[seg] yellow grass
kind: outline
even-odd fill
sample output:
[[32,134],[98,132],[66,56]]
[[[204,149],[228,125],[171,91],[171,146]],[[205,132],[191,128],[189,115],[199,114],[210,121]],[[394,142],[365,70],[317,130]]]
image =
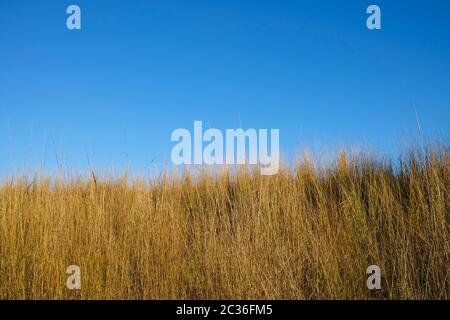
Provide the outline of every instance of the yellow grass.
[[[393,163],[377,161],[367,156],[349,156],[342,152],[333,166],[318,169],[311,161],[301,161],[292,170],[284,169],[276,176],[264,177],[249,169],[236,173],[185,175],[180,178],[167,175],[150,182],[135,180],[130,184],[126,176],[120,179],[60,179],[40,178],[4,179],[0,189],[0,299],[379,299],[448,299],[450,295],[450,161],[447,145],[421,152],[416,151]],[[374,263],[382,269],[382,291],[368,291],[366,268]],[[82,273],[82,290],[72,291],[66,287],[68,265],[79,265]]]

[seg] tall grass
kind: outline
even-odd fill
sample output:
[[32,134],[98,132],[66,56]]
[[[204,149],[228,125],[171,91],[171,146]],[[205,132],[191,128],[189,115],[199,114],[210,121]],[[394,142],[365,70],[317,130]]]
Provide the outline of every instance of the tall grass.
[[[62,179],[38,178],[5,179],[0,188],[0,299],[380,299],[450,299],[450,162],[448,145],[410,153],[394,162],[377,160],[368,156],[340,154],[334,165],[319,168],[309,160],[299,161],[295,168],[283,169],[277,176],[265,177],[250,169],[232,173],[209,174],[205,172],[195,175],[185,174],[181,177],[165,175],[152,181],[135,180],[130,184],[126,176],[119,179]],[[368,291],[366,268],[374,263],[382,269],[382,290]],[[68,290],[66,268],[70,265],[79,265],[82,273],[82,290]]]

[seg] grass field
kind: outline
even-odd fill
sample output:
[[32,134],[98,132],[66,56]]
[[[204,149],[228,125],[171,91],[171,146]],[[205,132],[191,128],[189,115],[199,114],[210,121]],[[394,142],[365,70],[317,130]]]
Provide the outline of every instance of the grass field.
[[[256,170],[245,169],[233,174],[226,172],[211,174],[205,172],[195,175],[185,174],[181,177],[166,175],[150,181],[135,180],[130,183],[128,178],[101,179],[92,175],[90,179],[29,177],[4,179],[0,188],[0,299],[450,299],[450,161],[448,144],[411,151],[395,161],[384,161],[360,154],[351,156],[342,152],[332,166],[322,167],[303,159],[294,168],[283,169],[275,177],[260,176]],[[382,290],[368,291],[366,268],[374,264],[382,269]],[[69,290],[66,286],[68,265],[79,265],[82,273],[82,290]]]

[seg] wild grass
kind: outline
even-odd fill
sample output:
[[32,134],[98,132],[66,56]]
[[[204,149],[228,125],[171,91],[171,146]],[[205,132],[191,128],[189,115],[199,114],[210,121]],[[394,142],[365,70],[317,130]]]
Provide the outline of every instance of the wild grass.
[[[217,174],[202,172],[196,175],[186,173],[180,177],[168,175],[149,181],[136,179],[131,184],[126,176],[119,179],[70,179],[37,177],[4,180],[0,188],[0,299],[450,299],[450,159],[447,144],[410,152],[394,161],[380,160],[363,154],[351,156],[342,152],[333,165],[318,167],[309,160],[299,161],[295,167],[282,169],[277,175],[268,177],[248,169],[233,174],[225,171]],[[368,291],[366,268],[375,264],[382,269],[382,290]],[[81,267],[82,290],[68,290],[66,268],[71,264]]]

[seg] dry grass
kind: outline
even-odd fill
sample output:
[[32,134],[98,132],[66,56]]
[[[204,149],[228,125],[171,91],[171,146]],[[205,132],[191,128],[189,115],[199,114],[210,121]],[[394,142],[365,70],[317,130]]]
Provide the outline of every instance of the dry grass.
[[[135,181],[130,185],[125,177],[118,179],[53,179],[44,178],[5,180],[0,189],[0,299],[330,299],[450,299],[450,163],[448,146],[443,146],[423,152],[414,151],[395,163],[376,161],[367,156],[347,156],[342,152],[334,166],[319,169],[308,161],[300,161],[295,169],[282,171],[274,177],[264,177],[250,170],[241,171],[236,175],[225,173],[214,175],[205,173],[195,176],[185,175],[181,178],[166,176],[151,182]],[[380,266],[383,273],[383,289],[377,292],[369,291],[366,286],[366,268],[373,264]],[[66,267],[73,264],[80,265],[82,272],[82,291],[71,291],[66,288]]]

